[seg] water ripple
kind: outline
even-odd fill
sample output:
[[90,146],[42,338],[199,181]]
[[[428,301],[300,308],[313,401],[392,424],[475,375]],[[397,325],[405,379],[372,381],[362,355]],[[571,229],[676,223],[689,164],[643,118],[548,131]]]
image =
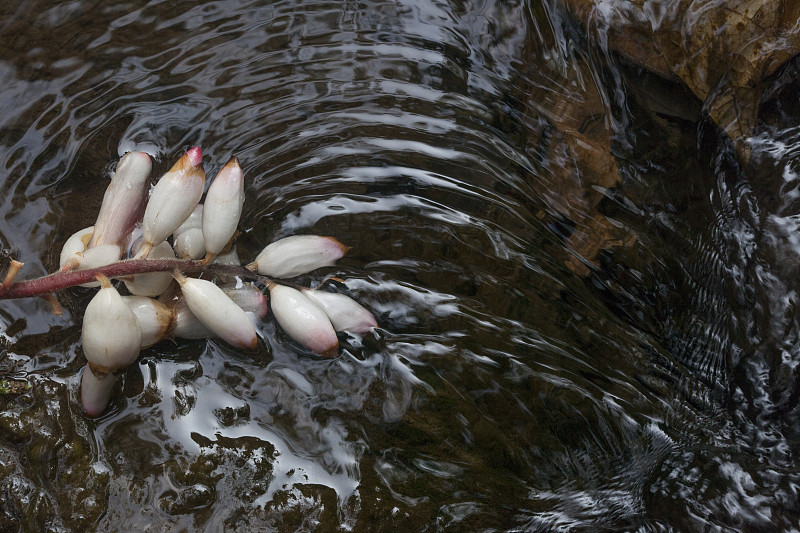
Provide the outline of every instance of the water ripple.
[[[189,146],[201,144],[210,176],[234,153],[243,161],[247,187],[238,251],[248,260],[273,239],[295,234],[331,234],[354,249],[337,264],[297,279],[314,287],[329,276],[345,279],[340,288],[375,314],[381,327],[362,338],[342,335],[340,357],[323,361],[293,342],[269,318],[259,324],[260,350],[245,354],[216,341],[160,343],[124,372],[108,413],[89,421],[76,409],[82,357],[77,324],[91,292],[76,289],[63,294],[64,318],[53,317],[44,301],[3,302],[0,371],[33,384],[21,396],[0,396],[0,489],[6,495],[0,529],[24,516],[21,527],[90,530],[142,529],[231,530],[397,530],[654,531],[789,528],[797,516],[799,322],[797,318],[798,129],[769,130],[755,140],[754,168],[741,170],[722,152],[709,165],[685,155],[696,149],[696,126],[637,116],[619,86],[620,66],[578,37],[563,9],[550,2],[333,1],[77,2],[55,4],[36,1],[2,9],[0,121],[0,240],[6,253],[22,259],[29,277],[54,269],[61,244],[69,234],[92,223],[116,157],[131,149],[147,150],[161,173]],[[587,140],[600,122],[623,180],[599,185],[569,153],[565,132]],[[631,229],[635,243],[615,252],[599,247],[590,274],[581,278],[566,266],[577,233],[599,238],[597,224]],[[605,117],[581,123],[594,91]]]

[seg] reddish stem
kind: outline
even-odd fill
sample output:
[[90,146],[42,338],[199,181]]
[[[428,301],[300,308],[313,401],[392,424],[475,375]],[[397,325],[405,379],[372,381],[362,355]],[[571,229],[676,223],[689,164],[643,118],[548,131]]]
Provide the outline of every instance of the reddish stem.
[[81,284],[94,281],[97,274],[102,274],[110,278],[129,276],[142,273],[171,271],[177,268],[184,273],[193,274],[206,272],[214,275],[237,276],[241,278],[257,280],[266,282],[271,280],[241,266],[212,264],[202,265],[200,261],[184,260],[141,260],[134,259],[114,263],[98,268],[66,272],[57,272],[37,279],[15,282],[7,287],[0,286],[0,299],[8,299],[23,298],[47,294]]

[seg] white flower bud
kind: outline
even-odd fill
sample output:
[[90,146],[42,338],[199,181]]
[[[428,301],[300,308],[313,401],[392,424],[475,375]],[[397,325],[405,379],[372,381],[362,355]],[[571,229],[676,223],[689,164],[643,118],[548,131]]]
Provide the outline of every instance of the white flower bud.
[[107,244],[121,244],[139,219],[145,201],[148,188],[148,180],[152,167],[150,157],[144,152],[129,152],[122,157],[107,189],[95,224],[96,229],[88,247]]
[[210,281],[185,277],[176,272],[175,278],[181,286],[181,290],[191,311],[208,329],[233,346],[250,349],[255,348],[258,340],[255,329],[247,314],[223,292],[220,288]]
[[92,236],[94,229],[94,225],[79,231],[70,236],[64,244],[60,255],[59,268],[66,271],[75,269],[80,263],[81,258],[78,254],[84,252]]
[[[190,310],[184,297],[179,297],[172,306],[173,320],[172,330],[168,333],[177,338],[190,339],[213,338],[218,337],[202,323]],[[268,309],[267,296],[256,287],[251,284],[244,284],[240,287],[222,287],[223,292],[247,314],[248,318],[261,319],[266,316]]]
[[235,266],[240,266],[241,264],[235,245],[229,251],[219,255],[215,258],[212,262],[217,264]]
[[141,296],[123,296],[122,298],[125,303],[134,314],[139,324],[141,333],[141,350],[155,344],[164,338],[171,324],[173,315],[172,311],[164,304],[152,298]]
[[313,290],[307,289],[302,292],[319,305],[328,317],[336,331],[345,331],[360,335],[378,326],[373,314],[355,301],[347,296],[341,294],[328,292],[321,290]]
[[122,253],[121,246],[114,244],[100,245],[90,248],[79,254],[80,258],[78,269],[81,270],[96,268],[110,264],[119,260]]
[[194,147],[181,157],[177,163],[165,174],[161,178],[155,186],[147,205],[143,220],[143,233],[145,244],[136,257],[147,257],[152,247],[163,241],[171,234],[187,219],[198,204],[204,190],[205,175],[202,166],[202,156],[199,147]]
[[249,283],[245,283],[238,287],[222,287],[223,292],[240,307],[246,312],[253,313],[257,319],[263,319],[266,315],[268,311],[268,299],[266,295],[254,285]]
[[172,308],[173,318],[171,331],[169,333],[172,337],[192,340],[193,339],[201,339],[216,338],[217,336],[202,323],[191,311],[188,306],[184,297],[179,297]]
[[[110,244],[105,245],[99,245],[88,249],[81,253],[76,254],[74,261],[77,265],[76,270],[83,270],[101,267],[118,261],[121,258],[122,252],[120,245]],[[80,285],[82,287],[97,287],[101,285],[97,282],[88,282]],[[74,260],[70,258],[70,263]]]
[[338,352],[338,339],[330,321],[320,307],[302,293],[296,289],[273,283],[269,286],[272,310],[276,320],[283,330],[293,339],[302,345],[317,353],[326,357],[334,357]]
[[244,183],[243,172],[235,155],[221,170],[212,183],[206,195],[202,220],[202,229],[207,255],[212,257],[220,253],[230,241],[236,231],[241,214],[244,197]]
[[[129,280],[123,280],[129,292],[134,295],[154,297],[160,295],[168,288],[172,281],[172,275],[168,272],[151,272],[153,273],[136,274]],[[154,260],[159,259],[175,259],[176,257],[169,243],[163,240],[159,245],[154,247],[147,258]]]
[[82,407],[86,414],[91,417],[96,417],[104,412],[110,399],[112,391],[117,379],[112,373],[96,374],[88,364],[84,366],[80,389]]
[[206,252],[205,247],[205,243],[201,228],[190,228],[180,233],[175,233],[174,240],[174,247],[176,255],[181,259],[200,259],[204,257]]
[[250,270],[256,270],[259,274],[276,278],[288,278],[312,271],[318,268],[335,264],[336,260],[344,256],[350,248],[344,245],[334,238],[311,235],[298,235],[288,237],[272,243],[265,247],[253,263],[247,266]]
[[190,229],[198,229],[202,230],[202,221],[204,206],[204,204],[198,204],[193,210],[189,217],[174,231],[173,235],[176,236]]
[[194,260],[203,258],[205,254],[205,244],[202,232],[202,221],[204,206],[203,204],[198,204],[184,223],[179,226],[173,233],[173,248],[178,258],[183,259],[192,259]]
[[128,366],[136,360],[141,344],[141,331],[136,317],[107,278],[101,277],[103,287],[89,303],[84,314],[82,330],[82,343],[86,359],[100,371],[113,371]]
[[137,224],[127,236],[124,242],[123,251],[123,258],[132,258],[135,254],[143,245],[143,233],[140,224]]

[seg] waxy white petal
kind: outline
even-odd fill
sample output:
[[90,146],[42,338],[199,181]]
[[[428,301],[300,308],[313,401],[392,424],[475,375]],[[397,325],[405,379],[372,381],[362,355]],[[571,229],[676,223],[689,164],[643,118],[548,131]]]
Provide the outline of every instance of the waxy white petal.
[[188,230],[175,234],[173,242],[176,255],[181,259],[200,259],[204,257],[206,253],[204,237],[201,228],[189,228]]
[[258,341],[255,329],[247,314],[223,292],[220,288],[210,281],[184,277],[176,273],[176,279],[180,285],[187,304],[192,313],[211,331],[230,344],[238,347],[251,349],[256,347]]
[[[186,339],[214,338],[218,336],[210,330],[192,313],[187,304],[185,298],[180,296],[172,306],[173,318],[172,330],[168,333],[174,337]],[[246,283],[239,288],[231,287],[222,287],[223,292],[227,295],[253,320],[264,318],[268,311],[268,297],[252,284]]]
[[240,266],[241,264],[235,245],[229,251],[224,253],[217,256],[212,262],[218,264],[236,266]]
[[244,199],[244,179],[242,170],[235,155],[220,171],[210,186],[205,199],[202,221],[202,228],[206,251],[212,257],[221,252],[230,241],[237,229]]
[[169,334],[174,337],[185,339],[204,339],[218,337],[214,333],[203,324],[191,311],[188,306],[184,297],[180,297],[172,307],[173,317],[172,328]]
[[125,239],[123,249],[125,258],[132,258],[144,243],[141,225],[137,224],[131,231]]
[[88,249],[78,255],[81,257],[78,269],[81,270],[96,268],[110,264],[119,260],[122,253],[121,246],[114,244],[100,245]]
[[203,238],[202,227],[202,220],[204,208],[204,204],[198,204],[184,223],[179,226],[173,234],[173,248],[178,258],[183,259],[202,259],[205,255],[205,242]]
[[330,321],[321,308],[301,292],[293,288],[272,283],[269,287],[272,311],[279,325],[290,337],[302,345],[319,354],[328,357],[334,357],[338,352],[338,339]]
[[141,331],[136,317],[113,286],[104,277],[103,287],[89,303],[84,314],[82,333],[83,350],[87,360],[98,369],[102,371],[113,371],[128,366],[136,360],[141,344]]
[[259,274],[276,278],[287,278],[306,273],[321,267],[334,265],[337,260],[345,255],[349,248],[334,238],[314,235],[299,235],[287,237],[272,243],[265,247],[253,263],[247,266],[252,270],[257,270]]
[[76,255],[82,253],[86,249],[94,231],[94,225],[79,231],[70,236],[64,244],[60,255],[59,268],[62,269],[69,263],[67,270],[71,270],[77,267],[80,263],[80,256]]
[[268,311],[268,297],[259,289],[254,285],[249,283],[245,283],[238,287],[222,287],[223,292],[240,307],[247,312],[253,313],[257,319],[261,319],[265,317]]
[[98,375],[94,373],[88,364],[84,366],[80,389],[81,401],[83,409],[88,416],[93,417],[98,416],[104,412],[110,399],[113,388],[118,379],[111,373],[106,373]]
[[202,229],[202,221],[204,206],[204,204],[198,204],[187,219],[174,231],[173,235],[176,236],[190,229]]
[[[123,280],[129,292],[134,295],[155,297],[161,294],[168,288],[172,281],[172,275],[168,272],[152,272],[154,273],[137,274],[133,276],[131,280]],[[175,259],[176,257],[169,243],[164,241],[153,248],[148,257],[150,259]]]
[[173,315],[172,311],[164,304],[152,298],[141,296],[123,296],[122,299],[136,317],[140,327],[141,337],[141,349],[146,348],[155,344],[164,338],[171,324]]
[[88,247],[107,244],[121,244],[141,216],[149,186],[148,180],[152,167],[151,159],[145,152],[129,152],[122,157],[108,187],[107,187],[95,225],[96,228]]
[[170,235],[187,219],[198,204],[203,192],[205,179],[204,171],[201,165],[202,160],[199,147],[194,147],[181,157],[177,163],[165,174],[161,178],[155,186],[148,202],[142,223],[145,245],[139,253],[142,257],[147,257],[152,247],[163,241]]
[[[116,262],[121,258],[122,250],[119,245],[111,244],[99,245],[88,249],[81,253],[77,254],[77,270],[83,270],[101,267]],[[98,282],[89,282],[79,285],[82,287],[96,287],[100,285]]]
[[354,334],[362,334],[377,327],[377,322],[373,314],[355,301],[347,296],[341,294],[328,292],[321,290],[313,290],[307,289],[302,292],[319,305],[328,317],[336,331],[347,331]]

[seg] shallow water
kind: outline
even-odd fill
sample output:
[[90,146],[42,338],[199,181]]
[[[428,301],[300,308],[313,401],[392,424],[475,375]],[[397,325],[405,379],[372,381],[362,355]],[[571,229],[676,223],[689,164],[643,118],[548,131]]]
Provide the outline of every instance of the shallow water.
[[[800,130],[795,128],[797,93],[786,89],[766,111],[750,167],[743,168],[717,128],[695,117],[700,105],[669,85],[676,97],[656,113],[639,94],[655,81],[588,44],[567,14],[548,2],[296,2],[77,2],[31,2],[0,6],[0,159],[3,168],[0,237],[5,254],[26,262],[21,276],[31,278],[56,269],[61,245],[72,232],[92,224],[117,157],[135,148],[153,155],[158,176],[188,148],[199,143],[209,177],[235,153],[243,163],[248,187],[237,250],[248,262],[270,241],[293,234],[331,234],[354,249],[335,266],[298,278],[310,286],[330,275],[345,279],[347,292],[375,313],[381,328],[363,339],[344,338],[340,357],[322,361],[289,340],[269,318],[261,323],[259,352],[245,354],[216,341],[163,342],[147,350],[125,373],[107,414],[93,421],[80,412],[80,318],[92,292],[76,288],[60,294],[65,316],[52,316],[44,300],[3,301],[2,377],[31,385],[25,392],[0,395],[0,530],[19,531],[263,531],[790,531],[799,521],[800,330],[797,301]],[[570,132],[578,131],[611,149],[622,180],[607,184],[570,156]],[[583,246],[608,226],[621,247]]]

